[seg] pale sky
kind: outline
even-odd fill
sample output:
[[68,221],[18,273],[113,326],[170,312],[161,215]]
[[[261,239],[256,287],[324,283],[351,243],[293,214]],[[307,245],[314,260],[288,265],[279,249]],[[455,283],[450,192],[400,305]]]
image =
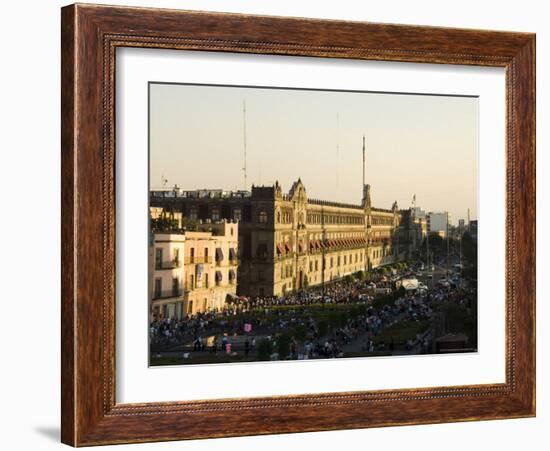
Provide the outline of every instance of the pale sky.
[[167,186],[177,185],[188,190],[205,188],[231,190],[244,189],[243,160],[243,102],[246,102],[247,190],[253,185],[270,185],[277,179],[286,193],[299,176],[304,183],[308,197],[359,204],[362,196],[362,136],[366,135],[366,182],[370,183],[373,206],[389,209],[395,199],[401,209],[411,206],[412,195],[416,193],[416,204],[427,211],[449,211],[454,225],[461,218],[466,218],[468,207],[473,220],[477,215],[478,98],[468,97],[436,96],[335,91],[320,91],[164,84],[150,84],[150,184],[152,188],[162,187],[162,176],[168,180]]

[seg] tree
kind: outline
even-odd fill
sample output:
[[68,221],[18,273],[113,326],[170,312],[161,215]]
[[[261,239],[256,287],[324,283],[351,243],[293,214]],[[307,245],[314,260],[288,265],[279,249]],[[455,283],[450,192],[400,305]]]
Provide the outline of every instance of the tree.
[[466,261],[473,265],[477,265],[477,242],[468,232],[464,232],[462,239],[462,254]]
[[303,325],[299,325],[294,328],[293,335],[298,341],[302,342],[306,339],[307,333],[307,328]]
[[279,358],[282,359],[286,358],[289,355],[290,351],[290,347],[291,337],[287,334],[283,334],[278,337],[277,342],[277,343]]
[[328,334],[329,325],[327,321],[325,320],[321,320],[318,324],[318,333],[319,337],[322,337]]
[[176,219],[172,219],[165,216],[160,217],[151,219],[151,230],[155,233],[164,233],[171,232],[175,231],[179,229],[178,225],[178,221]]
[[269,361],[272,353],[272,343],[270,340],[266,339],[262,339],[259,343],[257,348],[258,356],[258,360],[263,361]]
[[335,313],[334,311],[330,313],[328,317],[328,322],[330,326],[331,329],[333,329],[339,326],[340,322],[340,316],[336,311]]

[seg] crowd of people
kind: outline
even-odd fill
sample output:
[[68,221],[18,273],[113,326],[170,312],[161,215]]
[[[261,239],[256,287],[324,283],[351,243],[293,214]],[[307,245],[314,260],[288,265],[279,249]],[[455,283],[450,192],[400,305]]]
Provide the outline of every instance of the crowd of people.
[[[450,301],[462,306],[470,305],[475,295],[474,289],[438,287],[428,290],[418,290],[402,293],[380,307],[375,307],[372,280],[340,280],[324,287],[317,287],[278,297],[259,297],[246,299],[229,306],[225,310],[200,313],[180,319],[168,318],[153,321],[150,325],[150,340],[153,350],[160,352],[177,349],[189,352],[221,352],[232,355],[239,353],[248,356],[257,352],[257,345],[262,340],[267,340],[272,344],[273,358],[307,359],[341,357],[349,349],[365,353],[380,352],[393,353],[398,345],[405,352],[429,352],[432,337],[429,332],[413,338],[398,344],[391,339],[387,342],[375,339],[384,329],[401,321],[413,321],[430,320],[435,304]],[[324,306],[325,310],[338,312],[338,304],[350,304],[361,307],[349,314],[350,310],[341,310],[349,313],[337,325],[329,328],[321,324],[327,317],[319,314],[313,307]],[[281,335],[293,330],[300,326],[305,332],[300,340],[291,337],[288,354],[284,357],[277,354],[277,341]],[[373,282],[386,283],[383,275]],[[290,306],[281,310],[277,306]],[[245,332],[247,324],[250,331]]]

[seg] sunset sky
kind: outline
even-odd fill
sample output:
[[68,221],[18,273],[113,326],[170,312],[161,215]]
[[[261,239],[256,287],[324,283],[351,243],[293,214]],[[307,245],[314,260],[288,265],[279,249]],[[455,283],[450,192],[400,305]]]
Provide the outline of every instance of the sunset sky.
[[362,159],[362,137],[366,135],[366,181],[371,184],[371,196],[374,207],[389,208],[395,199],[401,208],[408,208],[415,193],[417,205],[428,211],[450,211],[454,225],[461,218],[466,218],[468,207],[473,220],[477,214],[478,98],[461,97],[334,91],[320,91],[164,84],[150,84],[150,188],[161,188],[163,176],[168,180],[167,186],[177,185],[189,190],[206,188],[232,190],[244,188],[243,163],[243,102],[246,102],[247,152],[247,190],[253,185],[269,185],[278,180],[284,191],[288,191],[293,181],[301,177],[309,197],[357,204],[361,201]]

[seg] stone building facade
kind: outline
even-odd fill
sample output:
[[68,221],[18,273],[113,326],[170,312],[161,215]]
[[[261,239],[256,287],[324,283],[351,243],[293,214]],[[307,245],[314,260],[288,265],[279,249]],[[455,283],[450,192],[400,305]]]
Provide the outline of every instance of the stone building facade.
[[200,225],[196,231],[184,231],[153,234],[150,250],[150,280],[151,318],[181,318],[186,315],[202,312],[223,309],[226,303],[227,297],[236,297],[238,266],[237,254],[238,250],[238,224],[231,221],[220,221],[216,223],[205,223]]
[[242,191],[234,192],[215,190],[181,191],[151,191],[150,202],[151,206],[182,213],[184,220],[203,222],[225,219],[239,221],[239,272],[237,282],[237,294],[247,296],[272,296],[320,285],[356,272],[370,269],[410,258],[416,246],[420,245],[422,232],[410,210],[400,210],[395,202],[390,210],[371,206],[370,185],[364,185],[361,203],[354,205],[308,198],[304,184],[298,179],[288,192],[284,192],[278,181],[272,186],[253,186],[251,192]]

